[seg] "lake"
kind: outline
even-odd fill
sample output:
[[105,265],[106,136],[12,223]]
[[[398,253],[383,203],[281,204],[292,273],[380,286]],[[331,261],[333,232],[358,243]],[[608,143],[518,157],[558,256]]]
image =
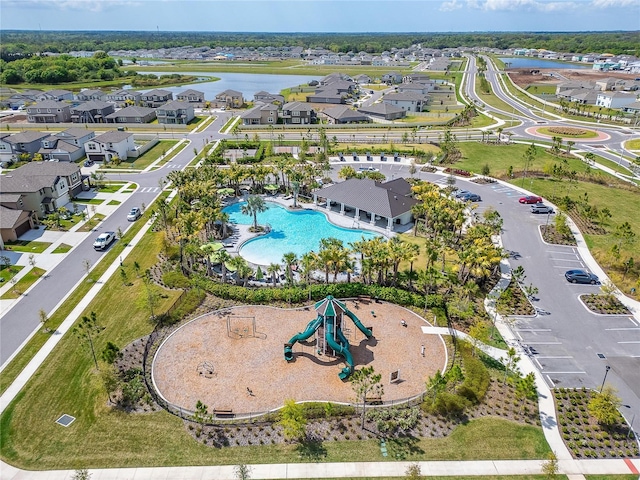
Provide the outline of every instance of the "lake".
[[527,57],[508,57],[499,59],[505,63],[510,63],[509,68],[542,68],[565,69],[589,69],[593,66],[571,63]]
[[[283,89],[300,85],[306,84],[312,80],[320,80],[324,75],[320,75],[316,77],[304,75],[258,74],[234,73],[186,72],[180,72],[180,74],[187,75],[191,75],[201,77],[206,75],[220,78],[219,81],[188,84],[175,87],[157,87],[167,91],[171,91],[174,95],[189,88],[204,92],[206,99],[212,99],[221,92],[228,89],[232,89],[241,92],[246,100],[253,100],[254,94],[260,91],[266,91],[270,93],[278,94]],[[146,73],[152,73],[159,76],[169,74],[166,72],[143,72]],[[139,90],[145,93],[151,89]]]

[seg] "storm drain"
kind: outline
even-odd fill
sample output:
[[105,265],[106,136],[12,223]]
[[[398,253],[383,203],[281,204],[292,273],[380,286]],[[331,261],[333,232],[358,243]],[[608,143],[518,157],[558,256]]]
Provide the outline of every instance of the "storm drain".
[[76,418],[72,416],[67,414],[63,414],[54,422],[65,427],[67,427],[73,423],[76,419]]

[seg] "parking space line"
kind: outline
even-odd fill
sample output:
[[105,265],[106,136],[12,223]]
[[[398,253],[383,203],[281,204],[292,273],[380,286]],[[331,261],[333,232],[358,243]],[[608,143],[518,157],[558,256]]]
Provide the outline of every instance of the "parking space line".
[[606,328],[605,331],[617,331],[634,330],[640,330],[640,327],[621,327],[619,328]]
[[542,328],[538,329],[532,328],[522,328],[520,329],[515,329],[518,331],[551,331],[551,329],[546,329]]
[[569,259],[555,258],[551,258],[551,260],[556,261],[561,261],[574,262],[583,263],[578,259]]
[[640,341],[619,341],[621,342],[616,342],[619,344],[640,344]]
[[549,375],[546,375],[547,379],[548,379],[549,383],[551,386],[555,386],[555,382],[551,379]]
[[536,358],[543,359],[568,359],[575,358],[572,356],[543,356],[537,355]]
[[638,325],[634,319],[630,317],[629,316],[629,321],[630,319],[631,323],[637,326]]
[[532,342],[528,341],[527,344],[530,345],[562,345],[562,342]]
[[543,368],[541,364],[539,363],[538,359],[534,357],[533,359],[538,366],[539,369],[542,370],[543,370]]
[[552,371],[550,372],[548,371],[543,372],[546,374],[584,374],[587,372],[583,371]]

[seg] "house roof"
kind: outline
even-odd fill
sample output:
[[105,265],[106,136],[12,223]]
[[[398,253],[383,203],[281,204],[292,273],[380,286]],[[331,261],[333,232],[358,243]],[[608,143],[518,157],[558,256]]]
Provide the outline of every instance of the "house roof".
[[83,103],[77,106],[72,108],[73,111],[82,111],[101,110],[109,107],[113,107],[113,104],[99,100],[92,100]]
[[380,102],[382,103],[375,103],[369,106],[363,106],[357,110],[361,112],[367,114],[384,116],[385,115],[391,115],[403,112],[405,111],[401,108],[388,103]]
[[63,162],[30,162],[4,175],[0,176],[0,190],[4,193],[22,193],[35,192],[43,188],[52,186],[60,176],[68,176],[74,173],[79,173],[80,169],[75,163]]
[[83,128],[73,127],[52,135],[55,137],[58,138],[81,138],[89,135],[94,132]]
[[142,95],[147,96],[166,96],[170,94],[171,94],[171,92],[166,90],[160,89],[155,89],[153,90],[152,90],[142,94]]
[[43,147],[39,149],[38,153],[47,154],[58,151],[61,151],[69,153],[76,152],[82,148],[67,142],[61,139],[58,139],[53,136],[49,138],[57,139],[55,146],[55,147],[51,148],[47,148]]
[[119,131],[118,129],[113,131],[109,131],[96,137],[91,140],[100,143],[118,143],[129,138],[133,136],[133,134],[128,132]]
[[313,109],[309,104],[303,102],[297,101],[293,101],[295,102],[289,102],[284,105],[283,105],[282,109],[284,110],[293,111],[305,111],[309,112],[314,110]]
[[56,109],[61,108],[69,108],[69,104],[62,102],[54,100],[44,100],[28,107],[29,108],[45,108],[49,109],[54,108]]
[[199,91],[192,89],[188,89],[184,91],[177,94],[177,96],[184,96],[195,95],[204,97],[204,92]]
[[98,89],[87,89],[80,92],[79,91],[79,95],[87,96],[91,96],[97,94],[104,95],[104,93],[102,90]]
[[384,102],[385,100],[392,101],[426,101],[427,99],[425,95],[420,94],[413,92],[403,92],[399,93],[392,93],[385,95],[382,99]]
[[155,109],[147,107],[133,106],[128,106],[106,116],[107,119],[122,117],[145,117],[151,113],[155,113]]
[[352,178],[350,179],[321,189],[316,193],[325,198],[381,216],[388,218],[395,218],[409,211],[418,201],[402,193],[407,190],[400,182],[409,183],[402,179],[397,179],[390,182],[382,183],[369,179],[360,179]]
[[34,131],[25,131],[23,132],[17,133],[4,138],[7,143],[15,144],[22,143],[30,143],[44,138],[50,135],[46,133]]
[[370,119],[365,115],[356,111],[351,109],[343,104],[338,106],[332,107],[325,109],[322,113],[327,116],[335,120],[350,121],[370,121]]
[[14,203],[20,200],[20,198],[24,195],[18,194],[0,193],[0,203]]
[[66,95],[72,93],[71,91],[62,89],[53,89],[45,92],[43,93],[50,95],[57,96]]
[[216,97],[225,96],[238,97],[242,97],[242,93],[241,92],[230,89],[228,89],[224,91],[219,93]]
[[158,109],[167,110],[182,110],[190,108],[192,108],[192,105],[187,102],[175,100],[166,103],[158,107]]
[[11,209],[0,205],[0,229],[10,229],[14,228],[17,224],[25,218],[29,216],[28,212],[21,210]]

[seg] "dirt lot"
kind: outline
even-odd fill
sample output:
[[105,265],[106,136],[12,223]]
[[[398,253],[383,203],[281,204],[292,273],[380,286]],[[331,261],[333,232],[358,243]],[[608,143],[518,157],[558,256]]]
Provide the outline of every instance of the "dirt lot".
[[[587,69],[535,69],[541,73],[531,74],[531,68],[520,68],[518,69],[509,69],[508,72],[512,80],[520,87],[525,88],[529,85],[534,84],[542,84],[553,85],[567,81],[596,81],[602,79],[609,78],[634,79],[638,75],[616,71],[603,72]],[[564,79],[557,76],[555,74],[563,75]],[[554,72],[554,76],[549,75]]]

